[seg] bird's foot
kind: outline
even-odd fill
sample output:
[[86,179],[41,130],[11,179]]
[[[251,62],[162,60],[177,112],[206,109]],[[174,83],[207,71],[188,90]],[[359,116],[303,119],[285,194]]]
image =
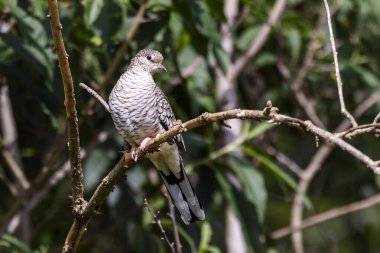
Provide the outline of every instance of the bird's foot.
[[[147,146],[148,142],[153,138],[147,137],[141,143],[139,147],[141,151],[146,152],[153,152],[158,150],[158,148],[148,149],[147,150]],[[131,148],[131,155],[132,159],[136,162],[138,159],[139,158],[137,152],[138,146],[133,145]]]
[[153,138],[148,137],[146,138],[142,141],[140,145],[140,149],[143,151],[147,151],[146,148],[147,143]]
[[131,150],[131,157],[135,162],[139,159],[138,158],[137,151],[136,153],[138,147],[134,145],[132,145]]
[[[144,139],[140,145],[140,149],[145,152],[150,153],[158,152],[159,151],[159,147],[149,148],[146,147],[148,143],[151,139],[154,139],[152,138],[148,137]],[[158,133],[158,135],[156,137],[160,135]]]

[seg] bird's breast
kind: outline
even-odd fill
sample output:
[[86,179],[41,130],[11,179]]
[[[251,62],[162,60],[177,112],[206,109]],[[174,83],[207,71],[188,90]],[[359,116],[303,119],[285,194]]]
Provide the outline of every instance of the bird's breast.
[[160,126],[157,107],[157,100],[154,95],[154,87],[145,87],[142,85],[138,86],[134,84],[132,88],[125,85],[120,87],[115,86],[110,96],[109,102],[111,115],[114,121],[116,127],[120,134],[126,139],[131,139],[139,145],[145,137],[153,137],[160,132]]

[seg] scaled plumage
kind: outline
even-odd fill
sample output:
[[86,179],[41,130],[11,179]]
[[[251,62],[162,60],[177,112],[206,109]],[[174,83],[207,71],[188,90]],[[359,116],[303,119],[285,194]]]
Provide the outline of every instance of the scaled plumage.
[[[173,127],[176,122],[174,115],[166,97],[161,90],[155,83],[151,74],[161,70],[166,70],[162,64],[163,56],[157,51],[150,49],[143,49],[133,58],[126,72],[122,74],[112,91],[109,98],[109,105],[111,114],[116,128],[123,138],[132,148],[132,155],[134,155],[134,150],[141,145],[144,146],[144,141],[157,135]],[[205,214],[202,206],[197,198],[186,174],[181,156],[181,152],[185,149],[184,143],[181,135],[177,135],[174,139],[174,144],[165,143],[160,146],[159,151],[146,155],[159,171],[165,185],[172,199],[174,204],[181,215],[182,220],[187,224],[196,220],[205,220]]]

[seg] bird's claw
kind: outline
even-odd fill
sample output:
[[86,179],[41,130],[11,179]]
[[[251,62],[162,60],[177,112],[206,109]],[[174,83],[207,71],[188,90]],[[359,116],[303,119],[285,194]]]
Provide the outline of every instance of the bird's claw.
[[[139,158],[137,152],[138,146],[132,146],[131,151],[131,158],[136,162],[138,159]],[[149,150],[146,149],[146,147],[147,143],[153,138],[146,137],[148,138],[146,138],[141,142],[140,146],[140,150],[144,152]]]
[[143,151],[146,151],[146,147],[147,143],[153,138],[148,137],[146,138],[142,141],[140,145],[140,149]]
[[138,156],[136,151],[137,149],[137,147],[136,146],[132,146],[131,151],[131,158],[136,162],[138,160]]

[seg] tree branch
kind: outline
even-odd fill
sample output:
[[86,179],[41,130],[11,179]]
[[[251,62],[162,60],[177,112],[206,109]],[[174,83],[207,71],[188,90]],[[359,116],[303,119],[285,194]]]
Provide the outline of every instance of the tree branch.
[[379,112],[374,119],[373,124],[375,124],[379,122],[380,118],[380,112]]
[[97,100],[104,108],[107,112],[110,112],[109,107],[109,106],[105,100],[94,90],[85,84],[83,83],[79,83],[79,86],[85,90]]
[[367,133],[374,132],[377,134],[379,134],[380,130],[380,123],[372,123],[370,124],[366,124],[360,125],[356,127],[350,128],[350,129],[340,133],[337,133],[335,134],[341,137],[344,137],[349,139],[355,136],[356,136]]
[[276,230],[271,233],[271,238],[276,239],[274,240],[280,239],[293,233],[297,231],[302,230],[307,228],[339,217],[350,213],[355,212],[369,208],[375,205],[380,204],[380,193],[366,199],[351,203],[350,204],[335,208],[329,210],[310,217],[304,220],[300,226],[296,227],[291,226],[283,228]]
[[167,191],[165,191],[164,194],[167,200],[169,211],[168,215],[172,223],[173,230],[174,244],[176,251],[176,253],[182,253],[182,245],[180,239],[179,233],[177,227],[176,219],[175,214],[175,208],[173,203]]
[[154,219],[154,223],[156,223],[162,235],[161,239],[165,241],[169,247],[171,252],[174,253],[178,253],[180,252],[176,252],[173,241],[172,243],[167,236],[166,232],[161,223],[161,221],[158,217],[159,212],[156,213],[156,215],[149,205],[147,200],[145,197],[144,202],[144,206],[145,206],[147,210],[153,218]]
[[355,127],[358,125],[354,118],[348,111],[345,106],[344,98],[343,93],[343,85],[340,74],[338,56],[336,49],[334,37],[331,22],[331,18],[330,11],[327,0],[324,0],[325,10],[326,8],[328,26],[333,54],[335,69],[336,76],[338,89],[338,93],[340,104],[341,109],[341,113],[345,115],[350,121],[353,127]]
[[59,13],[58,2],[55,0],[49,0],[49,15],[52,34],[53,35],[54,45],[58,56],[58,60],[62,78],[64,87],[67,128],[67,133],[69,156],[71,167],[72,195],[73,209],[75,214],[77,208],[84,202],[83,195],[83,174],[80,156],[80,146],[78,122],[74,89],[72,77],[67,54],[64,44],[61,31],[63,29],[59,17]]

